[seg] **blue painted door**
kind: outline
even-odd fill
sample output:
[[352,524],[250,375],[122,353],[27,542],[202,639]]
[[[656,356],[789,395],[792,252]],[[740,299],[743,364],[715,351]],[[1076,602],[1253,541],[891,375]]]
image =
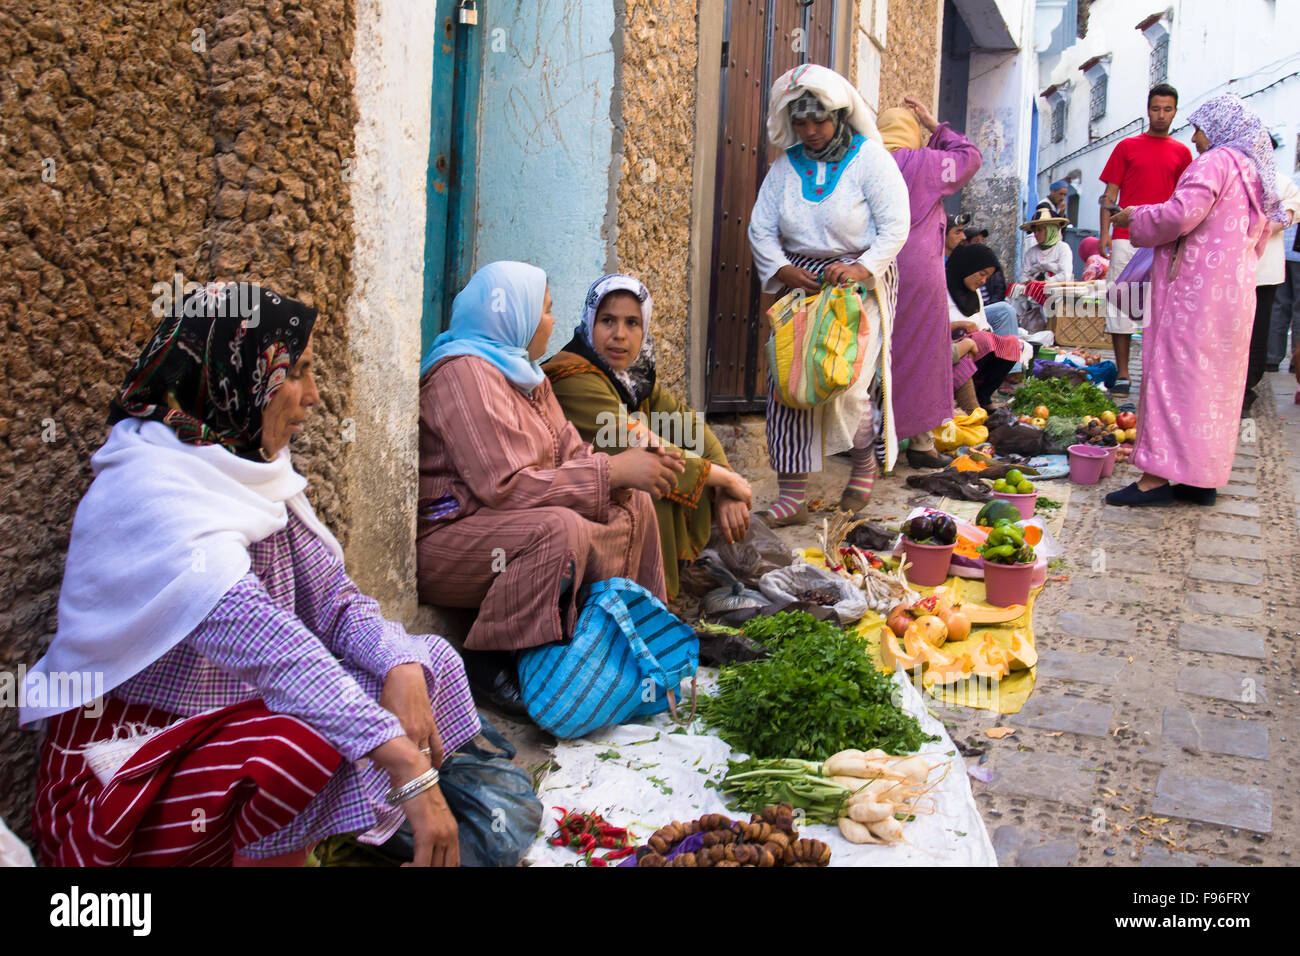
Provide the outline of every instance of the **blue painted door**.
[[[428,164],[424,291],[422,334],[424,349],[446,327],[454,294],[466,283],[473,269],[473,234],[475,215],[476,137],[482,57],[481,25],[461,23],[460,10],[467,0],[438,0],[431,98],[431,132]],[[482,24],[484,1],[474,5]]]

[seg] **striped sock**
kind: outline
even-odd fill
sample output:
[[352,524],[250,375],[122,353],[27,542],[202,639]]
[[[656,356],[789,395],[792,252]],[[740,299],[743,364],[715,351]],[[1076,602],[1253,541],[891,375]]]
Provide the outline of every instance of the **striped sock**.
[[852,467],[850,477],[845,489],[845,494],[857,495],[869,500],[873,489],[876,472],[876,465],[874,449],[869,447],[862,449],[853,449],[851,453]]
[[786,518],[796,513],[803,505],[806,497],[807,479],[807,473],[801,474],[778,475],[778,501],[768,509],[774,518]]

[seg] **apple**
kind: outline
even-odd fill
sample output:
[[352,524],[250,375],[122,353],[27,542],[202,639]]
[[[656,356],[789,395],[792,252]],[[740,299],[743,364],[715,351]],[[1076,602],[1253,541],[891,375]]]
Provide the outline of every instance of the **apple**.
[[1116,423],[1119,428],[1127,430],[1136,427],[1137,418],[1134,412],[1122,412],[1116,418]]
[[1108,411],[1103,412],[1100,418],[1103,423],[1107,425],[1115,425],[1117,420],[1116,414],[1112,411],[1106,410]]

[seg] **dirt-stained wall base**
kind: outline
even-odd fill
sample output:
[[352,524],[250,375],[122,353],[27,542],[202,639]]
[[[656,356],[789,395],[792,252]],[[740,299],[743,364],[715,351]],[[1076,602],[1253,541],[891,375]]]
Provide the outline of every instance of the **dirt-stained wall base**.
[[[325,401],[315,416],[313,436],[297,453],[298,466],[311,478],[313,504],[337,534],[346,505],[340,423],[349,398],[346,329],[342,321],[352,244],[347,183],[342,175],[355,121],[349,60],[354,29],[352,0],[250,0],[78,3],[71,0],[32,0],[0,9],[0,256],[7,265],[0,282],[0,554],[0,671],[36,662],[54,629],[58,593],[73,512],[90,479],[89,458],[105,437],[107,404],[157,321],[151,313],[155,282],[252,279],[316,305],[322,314],[315,340]],[[21,835],[28,835],[36,736],[16,730],[16,708],[0,712],[0,818]]]
[[[659,380],[670,389],[684,395],[688,338],[687,320],[695,91],[697,51],[696,3],[685,0],[626,0],[622,64],[622,174],[617,187],[618,204],[616,250],[621,271],[637,275],[651,289],[655,306],[654,324]],[[697,318],[698,334],[704,334],[703,317]]]

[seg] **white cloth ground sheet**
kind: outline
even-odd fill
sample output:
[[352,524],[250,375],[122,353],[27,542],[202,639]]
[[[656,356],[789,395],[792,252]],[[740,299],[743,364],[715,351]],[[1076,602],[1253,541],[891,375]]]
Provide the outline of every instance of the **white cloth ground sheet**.
[[[698,719],[687,731],[675,726],[666,713],[643,723],[606,727],[581,739],[560,742],[554,750],[554,767],[539,784],[538,794],[547,810],[543,828],[525,860],[535,866],[570,866],[582,860],[572,849],[552,847],[546,841],[554,832],[555,807],[600,813],[611,825],[629,827],[638,843],[643,843],[655,830],[672,822],[693,820],[706,813],[727,813],[736,819],[748,819],[748,814],[730,810],[716,783],[726,774],[728,759],[742,759],[721,739],[704,731]],[[858,846],[843,839],[833,824],[802,827],[799,835],[824,841],[832,848],[831,866],[997,866],[994,850],[972,795],[965,764],[941,722],[929,714],[916,688],[896,674],[903,710],[918,717],[926,733],[940,737],[920,750],[935,763],[948,762],[947,775],[928,797],[936,811],[903,824],[908,844]],[[717,671],[700,669],[700,695],[713,688]]]

